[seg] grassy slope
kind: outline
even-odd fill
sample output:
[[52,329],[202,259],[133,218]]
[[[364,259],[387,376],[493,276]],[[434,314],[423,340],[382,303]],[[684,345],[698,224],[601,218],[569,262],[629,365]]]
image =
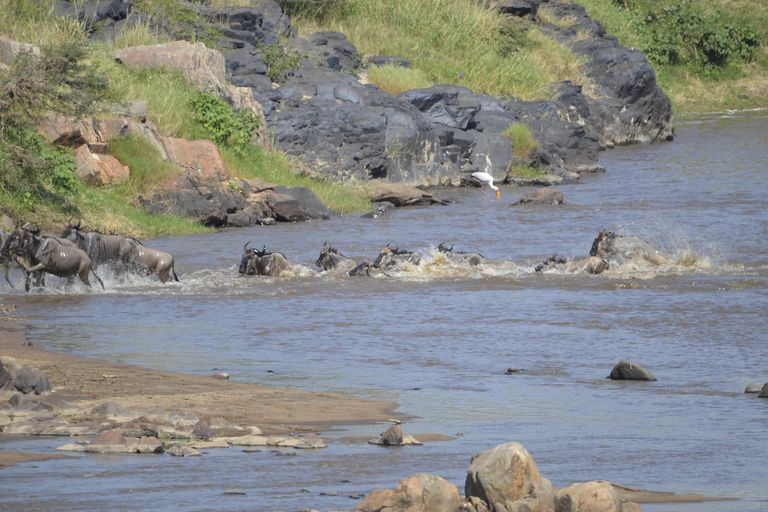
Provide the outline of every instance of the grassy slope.
[[344,32],[350,41],[365,55],[396,55],[410,60],[414,73],[400,72],[400,76],[380,70],[368,77],[374,83],[394,94],[404,89],[399,83],[420,85],[429,82],[463,85],[477,92],[500,96],[512,95],[526,99],[546,98],[552,95],[550,82],[577,78],[582,62],[568,50],[518,19],[508,19],[492,10],[484,8],[479,2],[466,0],[358,0],[354,2],[342,2],[339,7],[319,17],[308,11],[292,18],[301,35],[324,29]]
[[[131,179],[117,187],[91,188],[79,186],[72,194],[25,198],[0,188],[0,204],[2,211],[17,219],[49,226],[66,221],[71,216],[83,219],[89,226],[135,236],[150,237],[168,234],[206,231],[211,229],[179,218],[148,215],[138,207],[138,196],[149,194],[173,169],[159,160],[159,156],[139,140],[114,141],[111,152],[131,168]],[[164,135],[189,139],[208,138],[204,128],[193,120],[193,111],[190,101],[196,93],[196,87],[185,80],[181,73],[158,69],[132,71],[118,64],[111,56],[114,49],[143,44],[156,44],[168,40],[151,33],[145,24],[124,32],[112,45],[94,44],[90,47],[91,63],[109,79],[112,97],[116,100],[141,99],[148,102],[149,118],[156,123]],[[365,187],[334,184],[298,175],[298,164],[277,151],[258,147],[249,148],[245,155],[238,156],[221,146],[222,154],[234,177],[251,178],[259,177],[285,186],[308,186],[333,210],[343,213],[363,211],[370,206],[369,194]],[[19,0],[0,0],[0,35],[41,46],[54,45],[65,40],[84,39],[82,27],[70,20],[49,17],[29,3]]]
[[[710,16],[718,9],[722,14],[721,22],[736,25],[749,24],[762,36],[763,46],[756,53],[752,62],[744,64],[732,64],[714,73],[693,65],[654,65],[659,83],[672,100],[676,113],[696,113],[751,108],[768,107],[768,3],[763,0],[693,0],[693,5],[704,10]],[[601,22],[609,33],[618,37],[624,45],[644,49],[647,44],[638,28],[643,22],[643,18],[637,15],[638,11],[657,12],[673,4],[679,4],[680,0],[635,0],[636,9],[620,9],[614,0],[574,0],[586,8],[591,17]]]

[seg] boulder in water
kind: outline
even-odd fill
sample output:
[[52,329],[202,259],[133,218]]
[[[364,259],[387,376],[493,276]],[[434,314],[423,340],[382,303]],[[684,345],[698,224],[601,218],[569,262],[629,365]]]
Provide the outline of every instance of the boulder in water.
[[399,485],[395,490],[387,489],[374,490],[353,509],[357,512],[391,512],[398,511],[419,512],[456,512],[460,509],[461,503],[458,488],[438,476],[422,473],[401,481]]
[[632,380],[653,381],[657,380],[653,374],[641,366],[626,360],[621,360],[612,370],[608,378],[612,380]]

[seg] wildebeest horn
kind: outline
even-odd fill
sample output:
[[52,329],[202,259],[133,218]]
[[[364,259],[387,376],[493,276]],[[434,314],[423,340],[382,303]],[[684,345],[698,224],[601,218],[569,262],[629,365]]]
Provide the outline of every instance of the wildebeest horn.
[[38,225],[37,224],[35,229],[29,229],[30,232],[36,235],[39,234],[40,234],[41,230],[40,226]]
[[324,241],[323,247],[326,247],[327,245],[327,241],[328,240]]
[[248,241],[243,247],[244,251],[246,251],[248,246],[251,242],[252,241]]

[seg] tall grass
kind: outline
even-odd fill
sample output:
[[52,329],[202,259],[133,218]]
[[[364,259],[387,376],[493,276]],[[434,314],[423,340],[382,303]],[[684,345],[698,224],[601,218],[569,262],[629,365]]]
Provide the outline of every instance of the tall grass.
[[531,152],[538,149],[540,146],[538,142],[533,137],[531,131],[528,126],[522,123],[513,123],[509,128],[501,133],[511,139],[513,144],[513,156],[520,158],[528,158]]
[[374,84],[381,89],[388,92],[394,96],[396,96],[403,92],[414,89],[431,87],[433,84],[426,76],[423,71],[416,69],[411,69],[396,65],[387,65],[385,66],[371,66],[367,71],[367,78],[369,82]]
[[395,55],[410,59],[413,70],[420,70],[431,82],[463,85],[475,91],[496,96],[512,95],[526,99],[548,98],[553,94],[549,83],[574,78],[582,62],[567,49],[529,26],[524,20],[509,19],[473,0],[358,0],[342,3],[338,9],[329,12],[323,11],[321,19],[306,17],[319,11],[310,10],[293,20],[303,34],[321,29],[342,31],[365,55]]

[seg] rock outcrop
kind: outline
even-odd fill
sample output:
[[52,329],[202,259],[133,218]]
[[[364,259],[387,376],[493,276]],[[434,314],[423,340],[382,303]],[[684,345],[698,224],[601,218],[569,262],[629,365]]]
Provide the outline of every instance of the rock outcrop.
[[565,204],[565,200],[563,192],[554,188],[544,188],[531,192],[526,193],[512,206],[525,205],[558,205]]
[[559,489],[555,495],[555,510],[558,512],[622,512],[622,504],[620,499],[610,482],[604,481],[593,481],[582,483],[576,483],[564,489]]
[[77,167],[75,172],[80,179],[87,184],[92,186],[107,185],[116,185],[122,183],[128,179],[130,175],[130,171],[128,167],[123,165],[113,156],[106,154],[92,153],[87,144],[83,144],[75,150],[75,163]]

